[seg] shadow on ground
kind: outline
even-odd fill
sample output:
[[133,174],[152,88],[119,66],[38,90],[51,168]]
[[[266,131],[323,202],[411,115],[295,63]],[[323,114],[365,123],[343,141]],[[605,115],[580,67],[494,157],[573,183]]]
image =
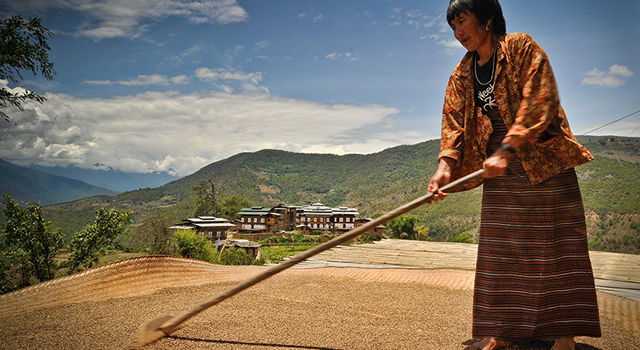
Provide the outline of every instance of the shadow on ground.
[[[548,350],[552,348],[554,344],[554,339],[535,339],[533,340],[529,340],[516,342],[506,348],[502,348],[505,350]],[[590,345],[584,344],[577,342],[575,349],[578,350],[604,350]],[[471,339],[464,342],[463,345],[469,346],[473,344],[482,340],[483,339],[477,338],[479,339]]]
[[180,340],[199,343],[204,344],[217,344],[238,345],[251,346],[272,348],[297,349],[322,350],[345,350],[338,348],[320,347],[285,344],[266,343],[254,342],[245,342],[231,341],[219,340],[205,339],[184,337],[174,336],[167,336],[167,338],[171,338],[175,340]]

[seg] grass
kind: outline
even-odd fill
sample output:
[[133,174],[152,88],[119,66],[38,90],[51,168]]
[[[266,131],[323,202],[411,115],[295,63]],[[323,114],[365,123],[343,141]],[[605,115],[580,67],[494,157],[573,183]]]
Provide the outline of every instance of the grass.
[[305,251],[317,245],[313,244],[309,245],[285,245],[266,247],[261,248],[262,253],[261,253],[266,263],[276,264],[280,262],[284,259],[289,257],[294,256],[303,251]]

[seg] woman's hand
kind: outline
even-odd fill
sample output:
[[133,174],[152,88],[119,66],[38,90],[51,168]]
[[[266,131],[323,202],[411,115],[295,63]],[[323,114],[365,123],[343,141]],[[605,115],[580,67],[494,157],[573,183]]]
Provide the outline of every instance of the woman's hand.
[[507,151],[502,149],[498,149],[488,158],[484,162],[484,178],[491,178],[506,174],[505,173],[509,161],[513,155]]
[[[439,191],[442,186],[446,185],[450,182],[451,174],[451,168],[455,161],[450,158],[444,157],[440,159],[438,167],[436,171],[430,180],[428,188],[428,193],[434,193],[433,202],[435,202],[446,198],[447,194]],[[427,203],[431,204],[432,202]]]
[[[488,158],[484,162],[483,166],[485,171],[484,176],[486,178],[491,178],[503,175],[506,173],[507,166],[509,161],[514,155],[514,154],[507,150],[503,148],[499,148]],[[521,145],[522,141],[520,137],[514,136],[508,136],[502,141],[503,145],[507,145],[510,149],[515,151],[515,149]]]

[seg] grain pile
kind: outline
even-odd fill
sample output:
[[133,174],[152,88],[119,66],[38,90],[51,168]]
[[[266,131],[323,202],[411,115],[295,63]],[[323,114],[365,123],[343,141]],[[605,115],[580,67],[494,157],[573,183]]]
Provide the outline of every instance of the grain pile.
[[[179,330],[144,349],[464,349],[470,342],[473,271],[434,269],[390,269],[319,268],[315,269],[289,269],[192,318]],[[18,291],[0,297],[0,349],[125,349],[135,337],[139,326],[148,320],[164,314],[175,315],[251,276],[263,271],[264,267],[234,267],[213,265],[194,260],[163,257],[147,257],[128,260]],[[637,324],[639,303],[599,292],[602,311],[603,337],[599,339],[579,338],[577,349],[623,349],[640,348],[640,331]],[[516,344],[511,349],[543,350],[551,347],[551,341],[541,340]],[[624,310],[627,316],[620,316]]]

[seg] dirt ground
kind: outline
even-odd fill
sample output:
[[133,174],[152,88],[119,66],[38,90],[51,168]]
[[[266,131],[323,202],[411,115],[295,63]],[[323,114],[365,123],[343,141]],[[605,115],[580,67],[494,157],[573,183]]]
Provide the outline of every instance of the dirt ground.
[[[473,270],[421,269],[313,268],[307,269],[289,269],[203,312],[186,322],[180,330],[142,349],[455,349],[465,349],[471,342],[471,318]],[[174,258],[147,257],[128,260],[0,296],[0,349],[126,349],[136,338],[139,327],[147,321],[162,315],[176,315],[245,279],[263,271],[266,267],[251,266],[237,267],[213,265],[194,260]],[[599,292],[603,338],[577,338],[577,349],[640,349],[640,302]],[[509,349],[543,350],[552,348],[552,339],[515,343]]]

